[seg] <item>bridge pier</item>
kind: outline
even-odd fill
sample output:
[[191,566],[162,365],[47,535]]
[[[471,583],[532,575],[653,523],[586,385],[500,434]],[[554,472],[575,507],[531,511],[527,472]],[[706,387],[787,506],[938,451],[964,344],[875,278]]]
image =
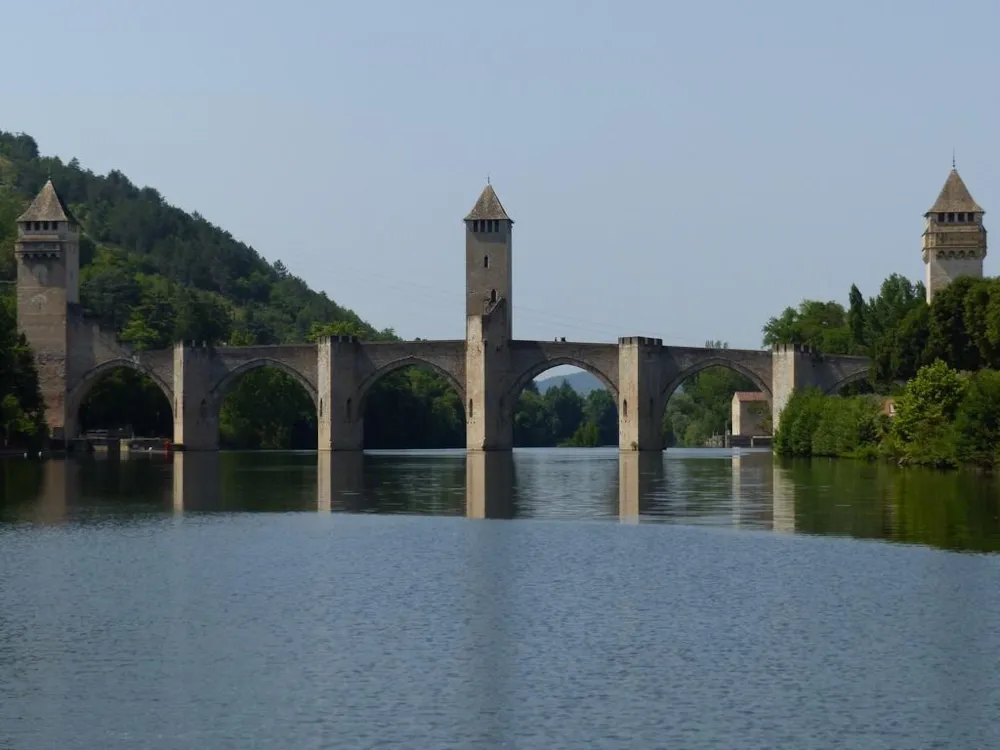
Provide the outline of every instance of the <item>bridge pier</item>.
[[[494,307],[480,315],[467,316],[466,361],[466,393],[467,451],[510,451],[513,446],[512,405],[505,401],[511,358],[506,320],[506,300],[501,298]],[[512,394],[508,398],[517,398],[518,394]]]
[[356,338],[348,336],[334,336],[321,339],[317,346],[317,368],[318,390],[317,399],[318,451],[359,451],[364,448],[362,395],[359,390],[361,378],[358,368],[360,345]]
[[663,451],[661,426],[664,395],[661,388],[662,360],[662,340],[643,337],[624,337],[619,339],[619,447],[621,451]]
[[821,386],[815,366],[812,350],[808,346],[794,345],[777,345],[772,350],[772,432],[776,432],[779,425],[781,413],[796,391],[804,390],[812,386]]
[[206,346],[195,347],[183,342],[179,342],[174,345],[173,369],[174,415],[174,444],[176,450],[197,451],[218,451],[218,405],[211,403],[212,367],[212,351]]

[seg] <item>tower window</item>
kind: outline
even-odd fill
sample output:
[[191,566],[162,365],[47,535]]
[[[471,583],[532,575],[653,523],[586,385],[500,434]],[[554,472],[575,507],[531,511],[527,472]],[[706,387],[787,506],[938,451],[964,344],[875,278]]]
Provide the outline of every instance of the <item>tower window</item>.
[[966,213],[962,212],[958,214],[958,221],[964,223],[966,220]]
[[945,221],[945,214],[943,213],[938,213],[937,218],[939,223],[944,223]]
[[490,301],[494,304],[497,300],[497,293],[496,289],[491,289]]
[[950,212],[947,216],[947,221],[952,224],[955,220],[955,214]]
[[490,266],[489,256],[488,255],[484,255],[483,262],[483,267],[485,268],[489,268]]

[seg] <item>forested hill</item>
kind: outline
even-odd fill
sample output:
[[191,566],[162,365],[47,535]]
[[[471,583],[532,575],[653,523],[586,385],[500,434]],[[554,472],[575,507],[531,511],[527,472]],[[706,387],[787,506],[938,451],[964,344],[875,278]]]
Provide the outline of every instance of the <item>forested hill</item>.
[[119,331],[121,338],[143,348],[163,347],[176,340],[263,344],[306,340],[315,324],[339,323],[351,332],[369,338],[392,337],[392,331],[376,331],[354,312],[341,307],[322,293],[311,290],[303,280],[290,274],[279,260],[269,264],[257,251],[197,214],[190,214],[170,204],[153,188],[136,186],[118,170],[101,176],[81,167],[76,158],[65,164],[59,157],[41,156],[32,136],[0,131],[0,281],[14,280],[13,250],[14,220],[50,176],[60,194],[82,225],[81,252],[81,301],[86,312]]

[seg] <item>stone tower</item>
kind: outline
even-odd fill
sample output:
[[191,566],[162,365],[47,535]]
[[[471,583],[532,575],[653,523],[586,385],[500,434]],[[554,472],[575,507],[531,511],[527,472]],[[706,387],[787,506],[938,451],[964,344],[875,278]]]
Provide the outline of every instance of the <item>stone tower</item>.
[[512,220],[505,211],[492,186],[487,184],[473,208],[464,220],[466,237],[466,265],[467,329],[466,333],[467,449],[472,450],[510,450],[513,441],[512,405],[505,402],[506,375],[509,369],[510,353],[509,343],[512,337]]
[[18,328],[26,337],[33,350],[51,436],[59,441],[73,436],[66,434],[67,421],[71,422],[74,415],[67,415],[66,392],[71,364],[70,317],[73,307],[79,303],[79,241],[78,224],[59,196],[50,180],[44,186],[28,208],[17,220],[18,231],[15,247],[17,274],[17,308]]
[[983,277],[983,264],[987,251],[987,234],[983,224],[984,210],[976,203],[957,171],[953,167],[935,203],[925,214],[925,231],[923,235],[923,254],[927,300],[929,304],[936,293],[960,276]]
[[502,299],[506,300],[506,334],[512,337],[512,308],[511,303],[512,281],[512,228],[513,224],[499,200],[492,186],[487,184],[469,214],[464,219],[466,227],[466,276],[467,316],[481,315]]

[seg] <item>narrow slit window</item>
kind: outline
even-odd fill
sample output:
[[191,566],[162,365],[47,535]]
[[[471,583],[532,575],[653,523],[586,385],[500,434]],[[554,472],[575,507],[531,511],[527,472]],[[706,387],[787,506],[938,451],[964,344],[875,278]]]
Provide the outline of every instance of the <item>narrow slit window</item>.
[[489,256],[488,255],[484,255],[483,262],[483,267],[485,268],[489,268],[490,266]]
[[490,301],[494,303],[497,301],[497,290],[492,288],[490,297]]

